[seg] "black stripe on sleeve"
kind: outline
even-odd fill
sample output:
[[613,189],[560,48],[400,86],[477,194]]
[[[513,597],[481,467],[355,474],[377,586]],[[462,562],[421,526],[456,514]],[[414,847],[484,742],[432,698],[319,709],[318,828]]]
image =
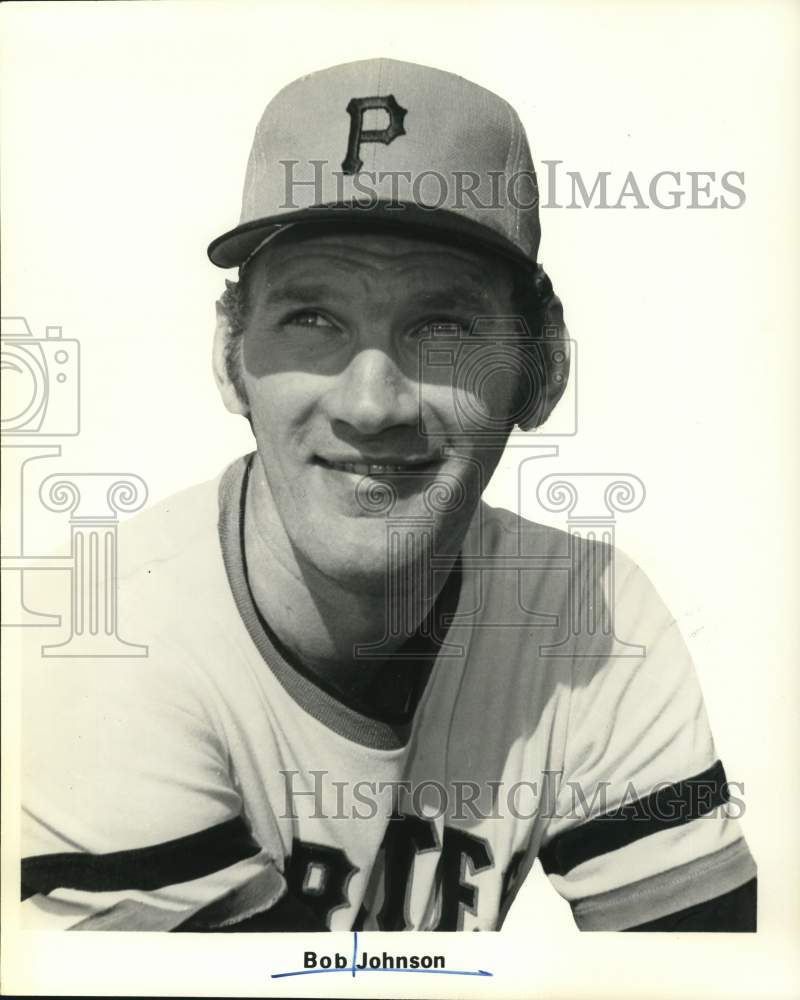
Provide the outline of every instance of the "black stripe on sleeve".
[[257,854],[261,850],[250,834],[241,816],[187,836],[137,849],[101,854],[75,852],[57,853],[24,858],[22,862],[22,900],[36,894],[47,894],[58,887],[90,891],[151,890],[196,879],[220,870]]
[[544,872],[562,876],[581,864],[593,858],[618,849],[649,835],[687,823],[710,812],[728,800],[728,784],[722,764],[718,759],[708,770],[675,784],[661,788],[650,795],[626,804],[617,809],[594,818],[557,836],[538,853]]
[[195,921],[189,921],[176,928],[175,932],[253,933],[298,932],[321,932],[330,930],[316,911],[304,900],[287,893],[273,906],[240,921],[220,926],[206,926]]
[[757,931],[757,879],[753,878],[738,888],[695,905],[674,912],[665,916],[625,929],[630,932],[704,932],[753,933]]

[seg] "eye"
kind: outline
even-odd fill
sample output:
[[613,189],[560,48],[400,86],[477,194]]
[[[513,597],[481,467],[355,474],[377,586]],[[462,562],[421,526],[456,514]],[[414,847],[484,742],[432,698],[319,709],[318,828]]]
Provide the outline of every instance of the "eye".
[[334,324],[322,314],[314,310],[301,310],[291,314],[284,322],[287,325],[306,328],[333,329],[335,328]]
[[413,336],[421,338],[433,337],[452,338],[460,337],[464,331],[464,326],[460,321],[449,318],[436,318],[427,321],[413,331]]

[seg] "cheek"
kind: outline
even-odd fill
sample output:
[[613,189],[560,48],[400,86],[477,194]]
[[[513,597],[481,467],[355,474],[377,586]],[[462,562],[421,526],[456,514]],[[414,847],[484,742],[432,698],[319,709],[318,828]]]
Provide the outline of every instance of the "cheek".
[[465,430],[484,431],[488,432],[501,430],[514,408],[518,390],[520,374],[520,359],[517,353],[504,347],[486,347],[488,348],[470,352],[454,374],[453,397],[454,407]]
[[500,417],[510,412],[515,398],[518,380],[518,372],[507,367],[494,365],[487,367],[482,374],[480,383],[472,387],[472,394],[475,402],[487,416]]
[[259,379],[270,374],[275,368],[275,352],[273,346],[266,337],[255,335],[251,327],[244,332],[241,356],[243,370],[254,378]]
[[445,434],[449,447],[460,445],[470,452],[475,445],[485,448],[485,437],[505,436],[514,422],[514,415],[518,409],[519,385],[519,370],[504,366],[493,366],[485,362],[466,371],[454,371],[446,383],[424,383],[421,387],[421,411],[423,433]]
[[267,375],[255,376],[247,370],[242,374],[251,417],[260,446],[265,445],[273,452],[290,447],[294,450],[310,436],[315,424],[321,388],[316,377],[308,373],[291,371],[275,372]]
[[255,377],[245,368],[242,379],[254,432],[258,440],[259,450],[263,450],[265,446],[270,451],[276,451],[280,441],[286,434],[288,408],[280,378],[272,376]]

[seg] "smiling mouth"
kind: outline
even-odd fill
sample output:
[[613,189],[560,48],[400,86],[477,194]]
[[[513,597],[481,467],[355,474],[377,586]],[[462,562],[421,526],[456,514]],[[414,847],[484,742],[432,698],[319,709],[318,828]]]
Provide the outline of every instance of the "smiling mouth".
[[381,461],[361,462],[335,461],[317,457],[316,461],[324,467],[338,471],[363,476],[377,476],[398,473],[434,471],[440,464],[440,460],[436,459],[414,460],[406,460],[402,462]]

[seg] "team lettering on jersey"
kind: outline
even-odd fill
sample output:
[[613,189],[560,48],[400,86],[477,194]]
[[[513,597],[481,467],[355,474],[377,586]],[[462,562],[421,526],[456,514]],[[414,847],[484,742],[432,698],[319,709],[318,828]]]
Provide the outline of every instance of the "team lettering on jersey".
[[[407,931],[406,904],[410,891],[415,858],[422,852],[440,849],[433,889],[438,902],[438,915],[431,929],[443,931],[459,930],[464,912],[477,913],[479,888],[468,880],[468,875],[492,869],[494,863],[490,846],[486,839],[457,828],[444,826],[440,846],[438,833],[434,821],[424,817],[395,814],[390,820],[380,849],[383,856],[383,899],[374,917],[377,929],[389,931]],[[342,849],[295,839],[286,872],[288,891],[311,908],[321,923],[328,927],[333,911],[348,904],[347,885],[357,870]],[[503,877],[501,909],[515,886],[515,878],[524,852],[520,851],[512,859]],[[354,923],[354,929],[362,929],[370,912],[363,904]]]

